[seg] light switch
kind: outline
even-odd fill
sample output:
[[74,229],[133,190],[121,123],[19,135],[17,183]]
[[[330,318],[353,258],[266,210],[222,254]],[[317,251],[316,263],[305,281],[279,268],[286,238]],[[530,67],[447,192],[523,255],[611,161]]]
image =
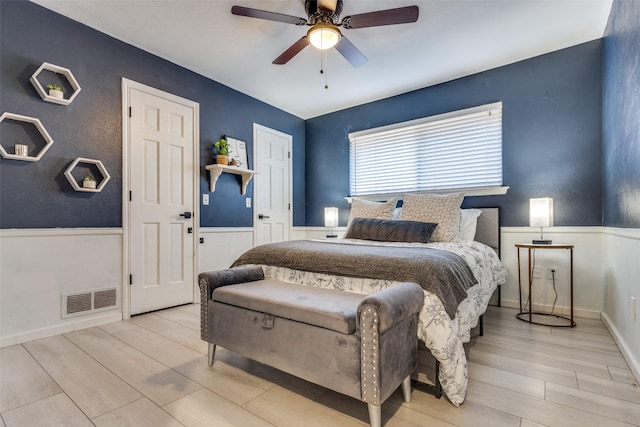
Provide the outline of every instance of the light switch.
[[251,208],[251,198],[246,198],[246,206],[247,208]]
[[205,205],[209,205],[209,194],[202,194],[202,204]]

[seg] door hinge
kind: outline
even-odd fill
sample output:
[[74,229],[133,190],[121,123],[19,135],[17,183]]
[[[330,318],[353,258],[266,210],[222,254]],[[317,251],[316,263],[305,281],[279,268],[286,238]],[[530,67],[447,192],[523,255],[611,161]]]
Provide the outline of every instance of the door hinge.
[[132,285],[133,283],[133,277],[131,273],[129,276],[129,284]]
[[289,160],[291,157],[291,153],[289,150],[288,155]]
[[129,116],[131,119],[132,115],[132,108],[130,105],[129,110]]
[[288,210],[291,210],[291,205],[292,204],[288,203]]
[[132,201],[132,191],[129,191],[129,201]]

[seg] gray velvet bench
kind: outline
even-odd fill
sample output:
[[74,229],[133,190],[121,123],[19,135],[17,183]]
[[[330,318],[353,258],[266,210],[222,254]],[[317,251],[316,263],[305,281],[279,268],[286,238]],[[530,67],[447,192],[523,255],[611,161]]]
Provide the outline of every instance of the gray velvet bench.
[[409,402],[411,390],[410,376],[417,363],[417,334],[418,314],[423,305],[424,295],[420,286],[414,283],[403,283],[370,295],[364,295],[264,279],[262,268],[255,266],[246,266],[199,274],[201,294],[201,338],[208,342],[208,364],[212,367],[216,345],[319,385],[367,403],[371,427],[381,427],[381,405],[401,384],[405,402]]

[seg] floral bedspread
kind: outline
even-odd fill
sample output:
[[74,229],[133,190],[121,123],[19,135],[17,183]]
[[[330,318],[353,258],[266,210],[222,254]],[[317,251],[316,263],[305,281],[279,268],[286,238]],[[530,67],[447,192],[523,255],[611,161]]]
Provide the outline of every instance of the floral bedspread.
[[[419,316],[418,336],[440,363],[439,377],[443,391],[455,406],[459,406],[465,399],[468,381],[466,356],[463,345],[470,340],[470,330],[477,325],[479,316],[484,313],[490,298],[497,286],[503,284],[506,279],[506,270],[493,249],[481,243],[473,241],[462,242],[431,243],[426,246],[455,253],[467,262],[479,284],[468,289],[468,297],[460,303],[454,319],[450,318],[439,298],[425,290],[425,304]],[[373,293],[399,283],[395,281],[337,276],[264,265],[265,278],[312,286],[366,294]],[[415,243],[376,242],[351,239],[343,239],[343,243],[391,246],[425,246],[425,244]]]

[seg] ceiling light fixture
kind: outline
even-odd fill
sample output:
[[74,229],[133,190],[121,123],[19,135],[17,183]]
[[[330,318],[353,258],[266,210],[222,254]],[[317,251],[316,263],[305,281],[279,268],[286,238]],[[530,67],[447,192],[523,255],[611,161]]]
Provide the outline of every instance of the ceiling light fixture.
[[318,24],[309,30],[307,36],[311,44],[315,47],[321,50],[325,50],[333,47],[341,40],[341,32],[335,26],[324,24]]

